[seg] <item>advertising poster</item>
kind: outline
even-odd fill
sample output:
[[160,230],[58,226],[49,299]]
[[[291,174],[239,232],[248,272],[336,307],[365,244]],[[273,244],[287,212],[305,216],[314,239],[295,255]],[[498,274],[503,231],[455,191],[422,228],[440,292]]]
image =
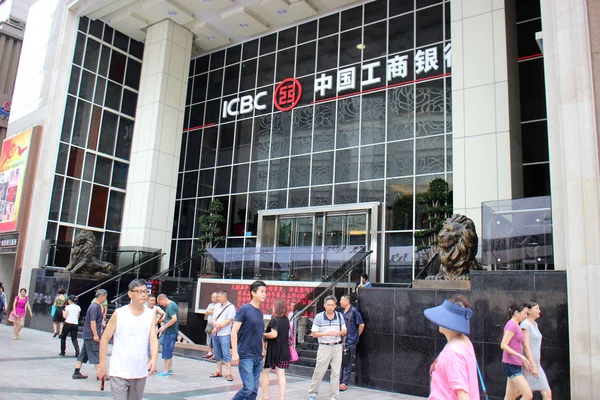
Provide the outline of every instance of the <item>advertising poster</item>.
[[16,230],[19,211],[20,198],[21,198],[29,151],[32,130],[29,129],[4,140],[0,157],[0,232],[8,232]]

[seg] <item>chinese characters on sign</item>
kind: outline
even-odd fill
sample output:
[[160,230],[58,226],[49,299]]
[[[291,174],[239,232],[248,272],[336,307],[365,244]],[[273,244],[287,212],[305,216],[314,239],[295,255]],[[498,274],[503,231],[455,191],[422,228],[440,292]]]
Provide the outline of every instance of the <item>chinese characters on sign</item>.
[[[202,312],[210,302],[211,294],[216,291],[224,290],[228,292],[228,299],[238,310],[242,305],[250,303],[252,297],[249,288],[249,284],[235,284],[224,282],[199,282],[200,294],[196,310]],[[289,310],[291,303],[300,304],[304,306],[309,304],[315,289],[314,287],[306,286],[267,285],[267,297],[261,308],[262,313],[272,315],[273,306],[276,299],[283,299],[286,303]]]
[[[374,73],[378,69],[384,67],[381,61],[373,61],[358,67],[354,66],[340,69],[337,72],[337,83],[336,92],[339,93],[344,91],[355,90],[382,83],[382,79]],[[437,46],[417,50],[414,59],[414,73],[416,79],[419,75],[441,70],[442,64]],[[386,70],[386,84],[395,79],[408,77],[409,71],[409,54],[396,55],[388,59],[385,66]],[[332,74],[322,73],[315,77],[314,86],[314,91],[322,97],[326,95],[326,91],[333,89],[333,78]],[[446,69],[451,69],[451,43],[447,43],[443,49],[443,61],[446,65]],[[362,77],[360,83],[360,87],[357,87],[357,75]]]

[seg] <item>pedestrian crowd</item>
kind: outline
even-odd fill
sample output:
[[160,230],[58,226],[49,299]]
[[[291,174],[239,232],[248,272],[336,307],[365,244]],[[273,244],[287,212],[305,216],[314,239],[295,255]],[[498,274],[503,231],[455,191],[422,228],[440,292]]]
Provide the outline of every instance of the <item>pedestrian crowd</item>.
[[[143,279],[135,279],[128,286],[129,304],[116,309],[106,324],[108,291],[99,288],[86,312],[83,328],[83,344],[80,349],[77,337],[81,308],[77,303],[77,298],[60,288],[54,301],[53,320],[54,336],[60,335],[60,356],[66,356],[66,338],[71,337],[76,359],[72,379],[88,379],[80,370],[85,362],[94,365],[96,378],[103,382],[110,379],[113,399],[142,399],[147,376],[166,378],[173,374],[173,353],[179,334],[178,305],[164,294],[155,297],[150,294]],[[267,285],[260,280],[250,284],[251,301],[238,309],[230,302],[227,291],[214,292],[206,309],[206,332],[209,351],[205,358],[216,361],[216,370],[209,377],[233,381],[232,366],[237,366],[242,386],[231,400],[261,399],[268,400],[269,375],[272,370],[276,374],[280,400],[286,397],[286,371],[296,358],[293,323],[303,310],[294,303],[289,308],[283,299],[276,299],[267,324],[261,308],[267,299]],[[441,305],[424,310],[425,317],[439,327],[439,332],[445,336],[447,343],[430,368],[430,400],[479,400],[481,384],[485,394],[485,388],[473,346],[469,338],[473,312],[467,299],[460,294],[444,301]],[[358,345],[365,326],[361,313],[351,302],[350,295],[343,295],[338,303],[336,296],[328,295],[323,300],[323,311],[314,316],[310,334],[318,343],[316,362],[307,399],[316,400],[325,374],[330,369],[329,400],[337,400],[342,392],[348,390]],[[552,396],[549,384],[540,362],[542,336],[536,321],[541,315],[540,305],[534,300],[509,305],[501,342],[503,371],[507,378],[505,399],[532,400],[534,391],[539,391],[544,400],[550,400]],[[15,298],[9,319],[13,324],[14,339],[18,339],[27,311],[33,315],[24,287]],[[3,310],[9,307],[0,281],[0,322]],[[113,343],[110,371],[107,371],[106,361],[110,339]],[[159,341],[162,346],[163,370],[157,371]],[[362,275],[359,288],[371,287],[368,276]]]

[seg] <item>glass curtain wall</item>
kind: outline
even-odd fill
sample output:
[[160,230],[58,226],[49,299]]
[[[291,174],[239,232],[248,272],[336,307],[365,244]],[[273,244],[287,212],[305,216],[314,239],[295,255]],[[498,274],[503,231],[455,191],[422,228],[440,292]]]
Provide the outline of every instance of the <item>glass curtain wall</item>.
[[[70,245],[80,229],[90,229],[95,233],[98,246],[117,248],[119,242],[123,209],[141,70],[144,45],[115,30],[98,20],[92,21],[85,17],[80,19],[70,77],[70,81],[56,167],[46,239]],[[70,260],[68,249],[56,262],[66,266]]]
[[[226,221],[223,232],[227,239],[220,246],[232,249],[253,249],[256,244],[258,211],[379,201],[383,204],[378,239],[385,249],[379,258],[387,282],[411,281],[414,262],[414,230],[421,228],[421,214],[415,200],[435,177],[452,181],[452,152],[450,2],[438,0],[397,1],[379,0],[342,11],[191,60],[171,253],[171,265],[198,250],[198,218],[205,213],[211,200],[218,199],[224,206]],[[188,272],[193,277],[200,267],[200,261],[189,265]]]

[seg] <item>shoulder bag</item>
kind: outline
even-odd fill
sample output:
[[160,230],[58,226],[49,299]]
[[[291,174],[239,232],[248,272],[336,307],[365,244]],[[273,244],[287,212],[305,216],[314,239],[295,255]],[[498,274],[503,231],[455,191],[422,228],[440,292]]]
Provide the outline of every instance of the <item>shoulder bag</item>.
[[290,326],[289,337],[289,344],[290,358],[290,362],[294,362],[298,360],[299,356],[296,349],[295,350],[294,339],[294,335],[292,331],[292,327],[290,323],[289,328]]
[[[214,331],[214,326],[211,322],[209,325],[208,323],[205,329],[205,333],[210,334],[212,334],[213,329]],[[216,318],[213,318],[213,321],[217,321],[218,319],[227,308],[231,305],[233,304],[229,303],[217,316]]]

